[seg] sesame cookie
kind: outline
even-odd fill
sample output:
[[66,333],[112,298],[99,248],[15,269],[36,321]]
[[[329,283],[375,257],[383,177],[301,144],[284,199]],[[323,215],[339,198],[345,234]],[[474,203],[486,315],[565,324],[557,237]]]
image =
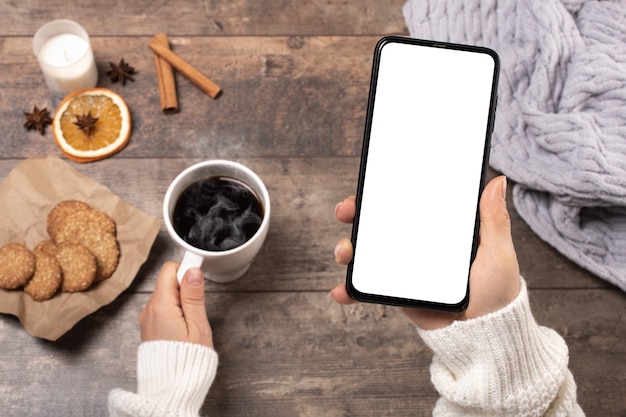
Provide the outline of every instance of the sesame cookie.
[[5,245],[0,248],[0,288],[7,289],[14,289],[24,285],[30,280],[35,271],[35,256],[28,248],[21,244],[13,242]]
[[35,271],[28,284],[24,287],[24,291],[32,297],[36,301],[44,301],[50,299],[58,290],[61,285],[62,279],[62,270],[55,256],[43,251],[35,251],[36,265]]
[[74,236],[88,233],[99,232],[109,233],[115,236],[116,232],[116,225],[112,218],[105,213],[94,209],[85,203],[74,200],[64,200],[52,209],[48,216],[47,223],[48,234],[56,244],[66,241],[71,241]]
[[77,240],[78,242],[90,250],[96,258],[97,269],[95,282],[101,281],[109,277],[113,274],[117,267],[119,259],[119,250],[117,241],[113,235],[109,233],[88,233],[79,236]]
[[48,231],[50,236],[54,242],[58,244],[63,242],[72,241],[76,241],[79,236],[95,233],[106,233],[115,236],[115,224],[109,216],[102,212],[91,209],[72,213],[52,223]]
[[35,247],[33,251],[35,253],[40,252],[44,252],[49,254],[53,256],[56,256],[58,249],[57,245],[51,240],[41,240]]
[[71,292],[82,291],[90,287],[94,281],[96,273],[96,261],[94,255],[85,247],[77,243],[66,242],[58,245],[58,251],[56,258],[61,267],[63,274],[61,289],[65,292]]
[[69,214],[85,210],[90,210],[91,206],[84,202],[76,200],[63,200],[56,205],[49,213],[47,219],[47,228],[49,235],[51,228],[53,231],[58,221],[64,218]]

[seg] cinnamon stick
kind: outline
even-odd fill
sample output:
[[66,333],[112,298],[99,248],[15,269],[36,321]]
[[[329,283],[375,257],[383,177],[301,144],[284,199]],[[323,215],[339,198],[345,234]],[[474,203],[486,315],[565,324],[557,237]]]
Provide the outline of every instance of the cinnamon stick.
[[153,39],[148,46],[163,59],[189,79],[193,83],[212,98],[216,98],[221,91],[221,88],[207,77],[168,48],[165,47]]
[[[178,111],[178,104],[175,80],[173,70],[171,65],[157,54],[155,52],[154,56],[158,83],[160,95],[161,110],[165,113],[174,113]],[[154,36],[152,40],[166,48],[169,49],[169,42],[166,34],[161,33]]]

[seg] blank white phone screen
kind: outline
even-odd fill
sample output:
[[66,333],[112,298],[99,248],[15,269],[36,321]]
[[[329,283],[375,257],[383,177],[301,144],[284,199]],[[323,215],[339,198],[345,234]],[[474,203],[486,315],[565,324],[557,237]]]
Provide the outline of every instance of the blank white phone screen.
[[485,146],[496,61],[490,54],[390,42],[382,45],[373,109],[352,275],[352,286],[363,293],[457,305],[466,295]]

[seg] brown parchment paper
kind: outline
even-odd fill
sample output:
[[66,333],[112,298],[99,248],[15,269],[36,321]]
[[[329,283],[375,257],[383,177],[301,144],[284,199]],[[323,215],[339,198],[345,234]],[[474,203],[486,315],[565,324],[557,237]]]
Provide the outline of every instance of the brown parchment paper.
[[160,221],[126,203],[105,187],[85,176],[57,157],[49,156],[26,159],[18,164],[7,176],[0,185],[0,246],[10,242],[22,243],[32,250],[39,241],[49,238],[46,228],[47,213],[59,202],[68,199],[75,199],[87,202],[94,208],[110,215],[116,222],[120,256],[118,267],[111,277],[95,285],[87,291],[75,293],[58,293],[49,301],[37,302],[21,290],[0,290],[0,312],[17,316],[25,329],[34,336],[53,341],[58,339],[83,318],[111,302],[128,287],[147,258],[160,227]]

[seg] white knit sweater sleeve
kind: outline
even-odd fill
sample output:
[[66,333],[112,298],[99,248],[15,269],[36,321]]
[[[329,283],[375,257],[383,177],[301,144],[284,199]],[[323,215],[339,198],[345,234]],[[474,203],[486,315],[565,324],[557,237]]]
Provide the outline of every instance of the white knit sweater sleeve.
[[166,417],[170,416],[189,417],[197,417],[204,400],[215,377],[218,361],[217,353],[212,349],[201,345],[181,342],[167,341],[153,341],[142,343],[138,349],[137,372],[137,380],[138,390],[136,394],[119,389],[115,389],[110,392],[108,402],[109,413],[111,417]]
[[418,327],[418,332],[434,354],[431,369],[432,382],[441,396],[436,405],[432,415],[437,416],[585,416],[576,401],[576,386],[568,367],[568,349],[563,339],[554,331],[536,324],[530,309],[526,285],[522,278],[520,292],[517,298],[508,306],[491,314],[467,321],[457,321],[445,328],[427,331]]

